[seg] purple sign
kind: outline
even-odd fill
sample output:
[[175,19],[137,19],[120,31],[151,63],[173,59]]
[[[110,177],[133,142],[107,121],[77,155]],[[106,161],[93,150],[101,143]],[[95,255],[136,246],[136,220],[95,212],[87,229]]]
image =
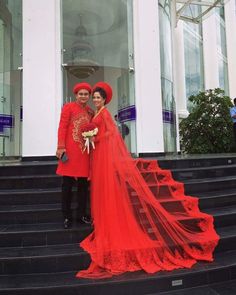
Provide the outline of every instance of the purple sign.
[[136,109],[134,105],[130,106],[129,106],[123,109],[120,109],[118,112],[118,121],[122,123],[123,122],[136,120]]
[[14,126],[14,117],[11,115],[0,114],[0,132],[3,132],[4,130],[4,128],[13,128]]
[[165,110],[164,108],[163,113],[163,122],[166,123],[174,124],[174,113],[172,111],[168,110]]

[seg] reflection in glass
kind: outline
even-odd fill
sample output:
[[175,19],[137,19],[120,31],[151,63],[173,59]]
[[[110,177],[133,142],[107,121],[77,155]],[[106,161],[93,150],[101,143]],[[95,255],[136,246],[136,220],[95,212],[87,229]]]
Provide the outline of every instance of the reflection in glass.
[[164,146],[164,152],[176,152],[176,140],[175,115],[175,106],[173,94],[172,59],[172,38],[171,33],[170,10],[170,1],[164,0],[159,2],[159,19],[160,41],[161,70],[162,101],[163,109],[163,124]]
[[192,106],[188,99],[191,95],[195,95],[200,91],[204,89],[204,80],[203,57],[203,44],[201,24],[196,24],[184,23],[184,45],[185,67],[185,73],[186,91],[187,107],[190,112]]
[[[113,116],[118,115],[124,109],[134,106],[135,102],[134,96],[133,49],[132,8],[132,0],[124,0],[120,1],[114,0],[66,0],[62,0],[63,30],[63,65],[64,69],[63,73],[64,97],[64,102],[73,100],[73,94],[71,90],[74,84],[81,81],[86,81],[92,84],[104,80],[111,84],[113,89],[113,99],[108,107]],[[128,118],[124,123],[128,124],[130,133],[125,136],[125,140],[131,152],[136,154],[136,139],[135,120]]]
[[224,57],[218,56],[219,75],[219,86],[220,88],[225,90],[226,95],[230,94],[229,93],[228,82],[228,65],[227,61]]
[[218,57],[218,61],[219,81],[219,87],[223,89],[227,95],[229,94],[228,73],[227,50],[226,43],[225,20],[224,17],[224,8],[216,8],[216,14],[215,12],[216,17],[217,31],[217,41]]
[[18,69],[22,64],[22,0],[9,0],[7,1],[1,1],[0,20],[0,158],[14,156],[19,156],[21,153],[21,78],[21,73]]

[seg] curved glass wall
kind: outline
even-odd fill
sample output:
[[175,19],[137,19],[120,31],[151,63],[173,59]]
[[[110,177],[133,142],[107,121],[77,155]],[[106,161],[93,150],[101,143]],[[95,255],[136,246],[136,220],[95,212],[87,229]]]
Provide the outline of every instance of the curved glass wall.
[[223,7],[221,8],[216,8],[216,14],[217,34],[217,40],[218,60],[219,81],[219,87],[223,89],[224,89],[226,94],[229,95],[228,74],[228,67],[227,54],[226,41],[225,22],[224,13],[224,9]]
[[[197,94],[200,91],[204,90],[204,74],[203,51],[202,25],[203,24],[196,24],[188,22],[184,22],[184,45],[185,67],[185,77],[187,106],[189,111],[191,110],[191,104],[188,100],[189,96]],[[190,12],[190,8],[186,8],[185,13],[190,16],[195,16],[199,15],[201,8],[198,6],[192,6]]]
[[171,0],[159,0],[159,21],[160,43],[161,69],[161,77],[162,95],[163,115],[164,149],[165,152],[176,152],[176,138],[175,107],[175,103],[174,99],[173,94],[172,55],[172,44],[171,23],[170,10]]
[[132,0],[124,0],[120,1],[114,0],[62,0],[63,28],[63,57],[64,79],[64,102],[74,100],[72,90],[74,84],[81,81],[87,81],[93,85],[97,82],[103,80],[111,84],[113,89],[113,101],[107,106],[116,120],[117,124],[128,147],[132,153],[136,153],[135,109],[134,88],[133,41],[132,18]]
[[22,55],[22,0],[6,0],[0,2],[0,159],[7,157],[17,157],[21,155],[21,122],[22,118],[21,99],[21,77]]

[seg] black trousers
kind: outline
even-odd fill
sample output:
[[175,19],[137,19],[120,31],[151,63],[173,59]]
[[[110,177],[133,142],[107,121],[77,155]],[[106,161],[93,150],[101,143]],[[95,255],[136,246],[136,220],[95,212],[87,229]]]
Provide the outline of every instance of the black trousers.
[[233,130],[235,142],[236,145],[236,123],[233,123]]
[[77,192],[76,196],[77,202],[76,214],[76,218],[79,219],[83,216],[86,215],[86,210],[88,198],[88,183],[87,178],[83,177],[79,177],[76,182],[74,177],[67,176],[63,176],[62,185],[62,212],[64,219],[66,218],[72,220],[73,216],[72,215],[71,202],[72,204],[72,189],[75,183],[77,183]]

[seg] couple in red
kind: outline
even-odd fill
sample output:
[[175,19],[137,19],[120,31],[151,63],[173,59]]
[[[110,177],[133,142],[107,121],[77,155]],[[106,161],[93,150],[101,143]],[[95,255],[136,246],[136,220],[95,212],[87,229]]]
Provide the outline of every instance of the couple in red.
[[[164,270],[169,271],[180,268],[191,268],[198,260],[213,261],[213,252],[220,238],[214,230],[213,217],[199,211],[197,198],[184,195],[184,185],[173,180],[171,172],[160,168],[155,160],[132,159],[106,106],[112,98],[112,89],[106,82],[98,82],[91,91],[94,105],[96,109],[93,116],[90,109],[86,107],[87,113],[87,122],[91,119],[98,129],[98,134],[94,137],[95,147],[90,156],[91,167],[82,167],[84,162],[73,168],[79,170],[77,176],[86,178],[89,172],[91,183],[91,213],[94,227],[93,232],[80,243],[81,247],[91,255],[91,263],[88,269],[79,271],[76,276],[86,278],[105,278],[124,273],[141,270],[152,273]],[[81,119],[72,117],[68,122],[73,126],[67,130],[73,134],[76,124],[72,122]],[[78,146],[84,142],[74,139],[81,137],[77,132],[77,137],[73,139],[77,148],[76,158],[80,152]],[[62,165],[59,160],[58,174],[62,174]],[[63,140],[61,147],[59,135],[59,147],[65,148]],[[67,148],[69,159],[67,165],[69,165],[70,157],[68,148]]]

